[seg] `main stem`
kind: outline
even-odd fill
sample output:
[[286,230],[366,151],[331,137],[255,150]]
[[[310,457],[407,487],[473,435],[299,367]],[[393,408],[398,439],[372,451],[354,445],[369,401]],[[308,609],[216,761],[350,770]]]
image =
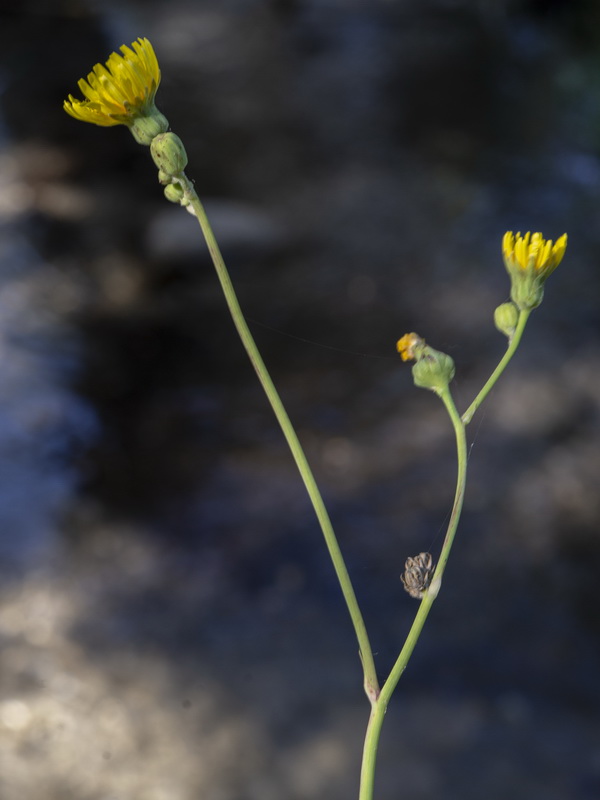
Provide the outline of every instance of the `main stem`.
[[437,596],[457,529],[463,505],[466,483],[467,461],[467,451],[465,427],[457,410],[449,390],[438,392],[448,412],[455,431],[458,464],[455,497],[449,522],[440,557],[430,585],[422,600],[404,645],[376,701],[372,706],[364,744],[360,786],[359,800],[372,800],[373,796],[375,767],[379,740],[382,726],[389,702],[413,652],[433,603]]
[[295,431],[248,327],[237,298],[221,253],[203,206],[190,180],[184,175],[177,179],[199,222],[236,329],[281,428],[302,478],[319,522],[357,637],[364,676],[364,689],[372,705],[380,693],[372,651],[366,628],[348,572],[328,514],[311,469]]

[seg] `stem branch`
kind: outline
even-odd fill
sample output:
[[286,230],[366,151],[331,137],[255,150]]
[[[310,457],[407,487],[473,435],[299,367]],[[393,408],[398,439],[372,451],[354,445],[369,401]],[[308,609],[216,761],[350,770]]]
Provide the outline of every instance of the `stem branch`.
[[306,488],[317,517],[352,621],[359,646],[359,652],[364,674],[364,688],[370,702],[374,703],[379,693],[379,688],[372,651],[366,628],[348,572],[328,514],[311,469],[295,431],[248,327],[237,298],[219,247],[202,204],[190,180],[183,174],[178,181],[198,220],[207,245],[233,321],[242,342],[284,435]]
[[519,314],[517,325],[508,345],[507,350],[488,380],[478,394],[462,417],[462,419],[465,425],[469,424],[481,404],[485,399],[510,361],[520,343],[522,335],[531,312],[530,310],[522,310]]

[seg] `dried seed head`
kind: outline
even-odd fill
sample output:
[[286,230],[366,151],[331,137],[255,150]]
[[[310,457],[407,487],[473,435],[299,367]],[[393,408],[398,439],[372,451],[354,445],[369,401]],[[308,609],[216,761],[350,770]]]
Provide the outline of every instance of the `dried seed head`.
[[434,567],[432,557],[430,553],[423,552],[414,557],[407,558],[405,565],[405,571],[401,578],[405,589],[411,596],[417,599],[421,599],[424,595],[430,584],[433,575]]

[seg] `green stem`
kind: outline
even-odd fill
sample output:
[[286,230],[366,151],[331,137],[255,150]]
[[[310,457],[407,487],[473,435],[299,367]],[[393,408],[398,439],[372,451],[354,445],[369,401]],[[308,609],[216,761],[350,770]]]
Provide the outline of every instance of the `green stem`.
[[314,477],[295,431],[248,327],[238,301],[221,253],[203,206],[195,191],[192,182],[183,174],[178,181],[198,220],[205,239],[233,321],[245,349],[268,399],[287,442],[306,488],[320,525],[357,637],[364,676],[364,689],[371,703],[375,702],[379,689],[372,651],[366,628],[347,569],[328,514]]
[[448,412],[455,431],[458,467],[456,488],[454,502],[440,557],[430,585],[422,600],[404,645],[376,701],[372,706],[364,744],[359,800],[373,800],[374,777],[377,751],[382,726],[389,702],[406,667],[421,633],[427,617],[440,588],[442,579],[457,529],[463,505],[466,482],[467,460],[467,451],[465,425],[461,419],[449,390],[438,392]]
[[481,404],[492,389],[514,354],[520,342],[522,335],[532,310],[522,310],[520,312],[516,328],[512,336],[509,341],[508,347],[503,357],[486,383],[462,417],[462,419],[465,425],[469,424]]

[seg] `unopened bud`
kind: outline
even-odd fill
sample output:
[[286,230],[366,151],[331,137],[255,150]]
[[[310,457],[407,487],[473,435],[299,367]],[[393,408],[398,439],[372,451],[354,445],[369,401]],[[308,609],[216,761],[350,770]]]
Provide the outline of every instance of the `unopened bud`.
[[180,176],[183,172],[188,162],[186,151],[180,138],[174,133],[169,132],[160,134],[153,139],[150,148],[151,154],[155,164],[159,170],[159,179],[161,183],[169,176],[172,178]]
[[169,124],[165,116],[152,104],[147,110],[145,115],[135,116],[128,126],[137,143],[142,145],[149,146],[158,135],[162,135],[168,130]]
[[506,302],[497,307],[494,312],[494,321],[497,329],[510,339],[514,334],[519,317],[519,311],[513,302]]
[[416,386],[429,389],[436,392],[446,390],[455,373],[455,367],[453,359],[446,354],[429,347],[427,347],[415,364],[412,369],[413,379]]
[[182,187],[178,184],[170,184],[164,187],[164,194],[167,200],[171,201],[170,202],[182,204],[184,197],[184,193]]

